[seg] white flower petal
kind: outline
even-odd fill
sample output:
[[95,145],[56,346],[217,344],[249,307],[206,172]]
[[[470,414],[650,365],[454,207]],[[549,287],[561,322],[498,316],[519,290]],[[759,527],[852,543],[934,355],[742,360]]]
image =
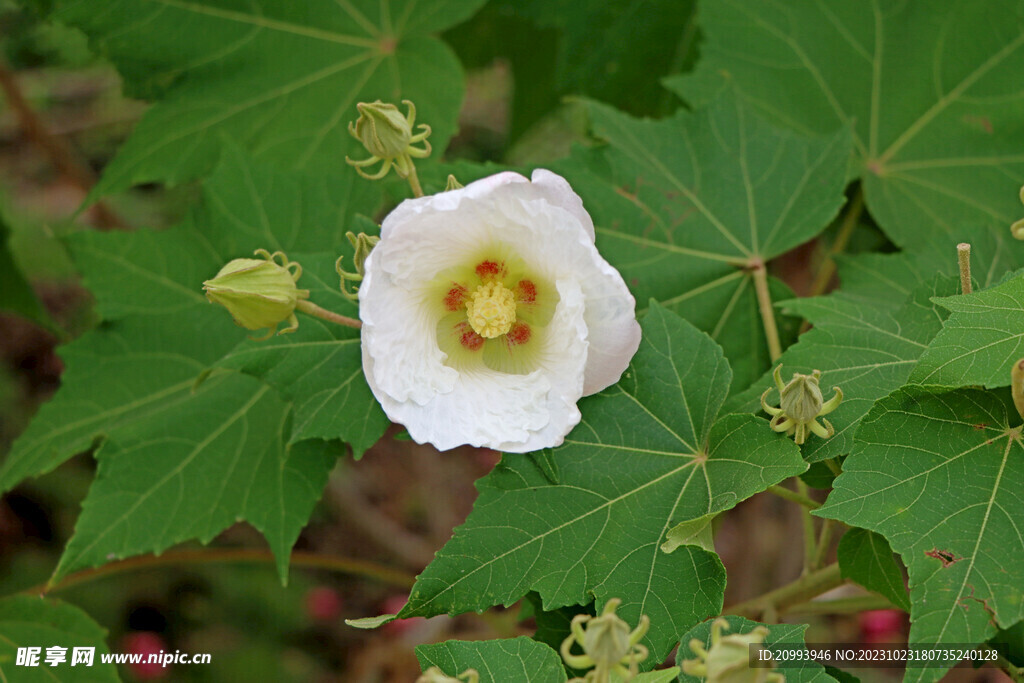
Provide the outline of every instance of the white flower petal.
[[[404,202],[383,221],[381,241],[366,261],[366,276],[360,288],[364,369],[371,388],[391,420],[404,424],[414,439],[445,449],[468,443],[513,452],[526,452],[558,445],[581,418],[575,403],[583,395],[599,391],[618,380],[638,346],[640,331],[634,315],[635,303],[620,275],[596,251],[592,221],[566,180],[548,171],[536,170],[532,182],[515,173],[500,173],[460,189]],[[532,358],[537,368],[526,375],[508,374],[484,367],[458,371],[448,366],[436,340],[437,307],[429,304],[430,288],[438,273],[452,267],[473,268],[473,261],[491,244],[512,250],[539,277],[556,286],[559,298],[552,321],[537,331],[539,344]]]

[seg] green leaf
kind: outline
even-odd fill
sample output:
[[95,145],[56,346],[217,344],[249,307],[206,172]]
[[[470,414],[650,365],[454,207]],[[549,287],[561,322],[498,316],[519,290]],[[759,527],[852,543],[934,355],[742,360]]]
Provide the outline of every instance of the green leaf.
[[[598,3],[583,3],[570,0],[518,0],[512,3],[517,15],[532,19],[541,27],[558,29],[560,35],[555,72],[556,84],[560,91],[594,98],[635,114],[654,114],[672,99],[660,84],[661,78],[677,70],[694,57],[697,31],[694,0],[656,0],[640,3],[629,0],[614,0]],[[529,89],[529,82],[522,82],[523,89]]]
[[290,550],[320,496],[338,453],[336,445],[321,441],[305,441],[287,447],[289,410],[268,386],[243,375],[233,374],[207,380],[193,398],[159,414],[118,429],[97,451],[98,472],[86,498],[73,535],[54,574],[54,580],[76,570],[148,551],[159,553],[180,541],[197,538],[204,544],[237,521],[246,520],[263,533],[274,552],[281,577],[286,579]]
[[560,658],[556,651],[544,644],[523,636],[513,639],[478,641],[469,642],[453,640],[431,645],[419,645],[414,650],[423,671],[435,666],[448,676],[455,677],[469,669],[475,669],[480,675],[480,683],[565,683],[567,677]]
[[[772,127],[729,92],[694,114],[683,111],[662,121],[638,120],[596,103],[588,105],[595,134],[608,142],[606,147],[578,153],[556,167],[569,178],[596,223],[598,248],[620,271],[640,302],[653,297],[709,334],[722,345],[733,364],[736,388],[748,386],[770,363],[749,266],[759,260],[765,262],[814,237],[825,228],[841,206],[851,139],[847,130],[825,139],[804,137]],[[773,299],[788,298],[785,286],[772,285]]]
[[[939,388],[908,386],[879,401],[864,419],[857,432],[855,446],[825,505],[815,513],[882,534],[900,555],[909,572],[912,609],[910,643],[978,644],[1024,617],[1024,566],[1015,559],[1024,555],[1024,540],[1020,535],[1022,498],[1019,482],[1024,481],[1024,453],[1019,428],[1009,428],[1009,414],[1018,420],[1007,395],[969,389],[934,394]],[[906,680],[934,680],[942,676],[943,669],[929,668],[910,671]]]
[[977,293],[936,299],[937,303],[952,312],[942,329],[924,352],[909,380],[917,383],[950,386],[981,385],[991,388],[1009,386],[1012,365],[1024,355],[1024,275],[1020,275],[998,286]]
[[827,133],[842,127],[854,127],[857,173],[863,178],[867,207],[886,233],[900,246],[921,245],[939,234],[966,242],[979,225],[996,224],[1007,228],[1021,214],[1018,193],[1024,173],[1024,101],[1019,74],[1024,70],[1024,8],[1011,0],[960,0],[938,3],[916,0],[894,4],[878,0],[831,2],[800,0],[781,5],[773,0],[727,0],[701,3],[699,10],[705,40],[701,46],[701,62],[693,76],[674,79],[670,84],[685,100],[706,102],[726,83],[736,87],[749,105],[776,122],[806,133]]
[[[802,447],[804,458],[812,463],[847,454],[852,450],[855,428],[876,400],[904,384],[927,344],[938,331],[945,313],[929,300],[931,296],[957,291],[958,279],[938,277],[931,284],[918,286],[900,309],[887,309],[870,301],[851,299],[836,295],[783,302],[781,306],[808,319],[815,326],[800,337],[798,343],[787,349],[779,360],[783,367],[783,381],[788,381],[794,372],[809,373],[816,369],[822,370],[821,387],[827,399],[832,395],[834,386],[842,389],[844,398],[840,406],[825,418],[834,426],[836,433],[827,440],[812,435]],[[760,395],[775,384],[770,373],[766,373],[746,391],[731,398],[725,407],[727,411],[761,412]],[[774,388],[767,400],[770,405],[778,405],[778,392]]]
[[617,683],[670,683],[677,680],[680,670],[677,666],[672,668],[655,671],[641,673],[633,678],[628,682],[622,677],[613,672],[612,675],[612,682]]
[[887,598],[895,605],[908,612],[911,608],[904,582],[902,569],[885,538],[871,531],[855,528],[844,534],[840,541],[838,549],[838,559],[843,578],[848,579]]
[[362,160],[367,154],[348,134],[346,123],[357,118],[357,101],[413,99],[418,109],[417,121],[431,124],[433,146],[442,151],[454,132],[464,90],[461,68],[448,46],[428,35],[464,20],[483,4],[483,0],[440,0],[423,4],[412,0],[310,0],[300,3],[173,0],[57,0],[55,18],[86,32],[94,49],[110,57],[124,77],[128,94],[158,101],[144,116],[90,195],[94,198],[145,181],[163,181],[173,184],[208,174],[219,156],[224,138],[239,142],[260,159],[290,169],[328,170],[342,164],[346,153]]
[[53,325],[46,311],[41,305],[32,288],[26,280],[10,251],[8,241],[10,231],[5,221],[0,216],[0,309],[13,312],[49,327]]
[[[110,653],[104,642],[107,632],[76,606],[53,599],[22,595],[15,595],[0,600],[0,679],[22,683],[47,683],[57,680],[72,683],[119,683],[116,665],[100,663],[100,655]],[[17,666],[17,650],[24,647],[40,648],[38,666]],[[52,667],[46,663],[47,647],[66,648],[64,662]],[[86,666],[83,662],[72,665],[75,648],[93,648],[92,666]]]
[[[300,314],[300,327],[295,333],[279,335],[263,341],[245,341],[225,355],[216,365],[237,369],[262,379],[279,390],[282,395],[293,402],[294,414],[289,443],[315,438],[330,439],[341,438],[349,443],[357,459],[381,437],[389,423],[370,390],[363,376],[359,330],[354,329]],[[304,265],[300,286],[315,291],[316,302],[329,310],[353,317],[358,317],[358,309],[341,295],[333,255],[307,255],[296,253],[288,256]]]
[[724,585],[722,568],[716,555],[690,545],[669,554],[659,549],[673,526],[733,507],[742,500],[806,469],[793,442],[771,432],[765,420],[748,415],[715,419],[730,383],[730,370],[718,345],[691,325],[655,304],[642,322],[643,336],[640,348],[620,383],[580,403],[583,421],[552,454],[558,464],[559,483],[554,485],[530,459],[506,455],[491,474],[478,482],[479,496],[471,516],[419,577],[401,617],[481,610],[495,604],[510,604],[532,589],[541,595],[546,610],[618,597],[624,601],[618,613],[630,624],[646,613],[653,623],[646,639],[653,650],[651,665],[666,654],[681,632],[721,609]]
[[[788,647],[800,647],[804,650],[804,633],[809,626],[802,624],[764,624],[736,616],[726,616],[730,629],[722,631],[722,636],[726,637],[731,634],[745,634],[760,626],[767,628],[768,632],[764,641],[765,645],[784,644]],[[812,660],[788,662],[786,668],[777,670],[784,675],[787,683],[827,683],[833,681],[821,665]],[[711,648],[711,632],[713,621],[709,620],[696,626],[682,637],[677,655],[677,662],[681,667],[685,660],[698,659],[697,653],[690,648],[690,642],[695,639],[702,642],[705,648]],[[678,679],[682,683],[699,683],[705,679],[680,673]],[[766,668],[765,673],[770,673]]]
[[684,545],[693,545],[712,552],[714,551],[712,522],[716,516],[712,514],[690,521],[681,522],[667,532],[665,541],[661,546],[662,551],[669,553]]
[[[895,254],[868,253],[853,255],[841,255],[837,257],[841,287],[835,294],[837,297],[862,299],[875,306],[887,308],[899,308],[917,285],[931,280],[935,274],[959,276],[956,247],[959,240],[938,237],[907,251]],[[972,231],[972,277],[975,289],[986,289],[1000,282],[1006,274],[1024,266],[1024,242],[1013,239],[1004,226],[989,226]]]

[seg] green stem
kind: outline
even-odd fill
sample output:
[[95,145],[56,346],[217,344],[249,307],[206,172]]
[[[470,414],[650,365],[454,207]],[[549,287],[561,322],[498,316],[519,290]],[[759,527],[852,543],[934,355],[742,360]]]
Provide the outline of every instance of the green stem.
[[1016,683],[1024,683],[1024,667],[1018,667],[1001,655],[999,655],[996,661],[997,665]]
[[751,264],[751,270],[760,313],[762,320],[771,361],[774,363],[782,354],[781,344],[774,314],[767,277],[767,268],[762,260],[756,259]]
[[817,296],[822,294],[828,286],[836,270],[836,265],[834,257],[843,252],[848,244],[854,230],[863,211],[864,203],[862,188],[858,186],[848,206],[837,234],[824,260],[812,285],[809,296]]
[[810,509],[818,509],[821,505],[809,497],[805,496],[779,485],[771,485],[766,491],[786,500],[796,503]]
[[407,177],[407,180],[415,197],[419,198],[424,196],[424,194],[419,181],[415,166],[410,159],[409,164],[410,170]]
[[[166,552],[159,556],[147,555],[109,563],[102,566],[73,573],[55,582],[50,582],[27,589],[23,593],[41,595],[47,593],[64,590],[101,579],[133,571],[182,565],[226,563],[274,564],[277,560],[270,551],[241,548],[223,549],[185,550]],[[392,585],[408,588],[414,584],[415,578],[406,572],[370,562],[341,557],[327,556],[294,550],[290,558],[290,565],[303,568],[320,569],[361,576]]]
[[359,320],[337,314],[322,308],[307,300],[299,300],[296,304],[296,309],[307,314],[321,319],[327,321],[357,329],[361,328],[362,324]]
[[824,461],[825,464],[834,475],[838,477],[842,473],[842,469],[840,464],[837,459],[831,458]]
[[864,611],[887,609],[898,609],[886,598],[876,595],[864,595],[855,597],[827,600],[814,600],[792,606],[786,612],[791,615],[845,614],[858,613]]
[[816,571],[805,574],[795,581],[779,588],[747,601],[726,608],[723,613],[755,618],[767,611],[774,611],[778,614],[784,613],[794,606],[810,601],[811,599],[843,584],[844,580],[841,575],[838,562]]
[[[814,525],[814,521],[809,509],[805,508],[801,508],[804,538],[804,574],[811,572],[815,565],[814,563],[817,552]],[[809,490],[806,484],[797,476],[796,481],[799,494],[809,498]]]
[[817,543],[817,550],[811,568],[815,569],[821,566],[825,559],[830,546],[832,533],[835,527],[835,521],[827,518],[823,520],[819,537]]

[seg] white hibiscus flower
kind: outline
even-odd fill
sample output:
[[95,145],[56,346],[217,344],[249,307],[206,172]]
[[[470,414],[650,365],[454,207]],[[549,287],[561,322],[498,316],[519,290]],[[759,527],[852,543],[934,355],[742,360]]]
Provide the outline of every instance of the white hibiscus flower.
[[418,443],[429,442],[443,451],[466,443],[511,452],[527,452],[558,445],[581,418],[575,402],[618,381],[639,345],[640,329],[635,319],[635,302],[619,273],[600,256],[595,246],[593,222],[566,180],[548,171],[536,170],[531,180],[512,172],[496,174],[459,189],[402,202],[383,222],[380,241],[365,262],[365,277],[359,289],[364,371],[371,389],[391,420],[403,424]]

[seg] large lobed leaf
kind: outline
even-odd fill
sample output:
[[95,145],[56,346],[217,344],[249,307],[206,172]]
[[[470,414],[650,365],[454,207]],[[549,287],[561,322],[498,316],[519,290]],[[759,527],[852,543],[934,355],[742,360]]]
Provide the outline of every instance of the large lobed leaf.
[[[248,520],[266,535],[284,576],[290,547],[308,518],[340,449],[327,441],[348,440],[357,456],[380,436],[387,424],[360,374],[357,332],[305,317],[293,339],[256,347],[223,309],[207,302],[200,286],[231,258],[251,256],[254,248],[283,249],[294,257],[300,249],[333,250],[358,211],[372,211],[376,202],[353,192],[360,180],[349,174],[283,174],[255,164],[237,146],[229,146],[219,170],[204,187],[204,205],[180,226],[161,232],[106,233],[84,232],[73,236],[68,243],[105,323],[60,351],[67,367],[62,388],[19,439],[0,470],[0,485],[6,490],[27,477],[45,473],[76,453],[98,445],[99,473],[56,575],[140,552],[157,551],[190,537],[206,541],[237,520]],[[332,255],[312,254],[300,286],[313,290],[312,299],[353,316],[356,309],[339,295]],[[199,380],[219,362],[267,381],[217,370],[204,383]],[[296,363],[318,368],[297,381]]]
[[655,304],[643,321],[642,345],[621,383],[581,402],[582,422],[549,457],[557,467],[557,483],[529,457],[507,455],[489,476],[477,483],[480,494],[471,516],[418,579],[401,617],[481,610],[498,603],[510,604],[532,589],[541,594],[545,609],[619,597],[624,601],[619,614],[630,624],[646,613],[653,623],[647,637],[654,661],[660,661],[681,632],[721,609],[724,586],[723,570],[715,554],[689,544],[670,553],[659,549],[674,525],[729,509],[740,501],[806,468],[793,442],[771,432],[764,420],[748,415],[715,420],[730,383],[730,371],[720,349],[706,334]]
[[[799,341],[785,351],[779,361],[783,367],[783,380],[787,382],[794,372],[807,374],[817,369],[822,371],[821,387],[827,398],[832,395],[834,386],[842,389],[844,398],[839,408],[825,418],[835,427],[835,434],[827,440],[812,435],[802,447],[804,457],[811,463],[848,454],[853,446],[856,427],[875,401],[904,384],[928,343],[940,330],[945,311],[930,301],[931,296],[957,292],[958,280],[950,277],[937,277],[931,283],[917,286],[899,309],[888,309],[876,299],[853,299],[841,294],[781,302],[782,307],[814,323],[814,327],[800,337]],[[770,372],[766,373],[747,390],[731,398],[726,405],[727,410],[761,412],[760,397],[765,390],[775,386]],[[768,398],[769,404],[777,406],[780,397],[774,388]]]
[[[770,365],[750,269],[756,263],[765,262],[814,237],[825,228],[841,206],[851,142],[849,131],[841,131],[827,138],[810,138],[781,130],[765,122],[746,104],[727,91],[704,109],[691,113],[684,111],[662,121],[635,119],[599,104],[588,105],[594,133],[608,143],[605,147],[578,153],[557,167],[571,182],[596,222],[598,247],[620,271],[641,302],[652,297],[689,320],[722,345],[733,366],[735,387],[746,387]],[[773,282],[772,299],[791,298],[787,287]]]
[[707,40],[701,46],[702,59],[694,75],[674,79],[671,86],[687,100],[704,103],[727,82],[738,89],[744,101],[770,119],[799,131],[825,133],[850,125],[854,128],[858,173],[863,178],[868,208],[887,234],[901,246],[920,245],[933,239],[937,231],[955,239],[967,239],[980,225],[993,223],[1007,228],[1019,215],[1017,192],[1024,179],[1024,87],[1019,76],[1024,68],[1024,8],[1011,0],[958,0],[938,3],[922,0],[894,3],[881,0],[792,0],[716,0],[700,4],[701,27]]
[[481,6],[485,0],[364,0],[283,2],[258,0],[56,0],[55,18],[85,31],[98,51],[109,56],[123,75],[128,93],[156,101],[106,170],[92,197],[149,181],[179,182],[208,174],[217,160],[225,138],[241,143],[258,158],[291,169],[327,170],[342,164],[344,155],[366,156],[345,130],[348,122],[357,118],[357,101],[411,99],[417,104],[419,120],[434,127],[433,144],[443,150],[454,131],[464,89],[461,67],[449,48],[429,35],[464,20]]
[[968,295],[954,296],[937,299],[937,304],[953,312],[922,356],[910,379],[919,384],[937,384],[949,386],[982,385],[988,387],[1009,386],[1012,366],[1024,355],[1024,275],[1019,275],[1001,285]]
[[[878,401],[857,430],[854,452],[845,461],[843,474],[835,480],[835,488],[818,514],[871,530],[885,536],[909,569],[911,606],[911,644],[977,644],[1024,618],[1024,566],[1017,559],[1023,556],[1024,498],[1019,483],[1024,480],[1024,453],[1016,411],[1003,396],[971,388],[936,394],[937,388],[907,386]],[[907,680],[935,680],[944,673],[941,668],[908,670]]]

